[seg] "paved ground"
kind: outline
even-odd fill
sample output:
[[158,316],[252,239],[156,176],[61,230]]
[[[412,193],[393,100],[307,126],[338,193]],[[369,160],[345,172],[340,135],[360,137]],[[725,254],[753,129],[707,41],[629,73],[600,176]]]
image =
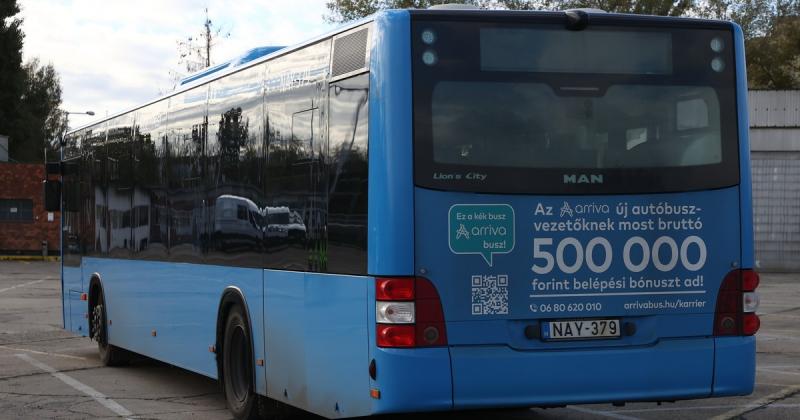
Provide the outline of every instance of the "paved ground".
[[[170,419],[225,419],[230,418],[216,383],[204,377],[148,359],[140,360],[126,368],[108,368],[100,366],[94,343],[84,338],[75,337],[61,329],[59,263],[0,262],[0,418],[48,418],[71,419],[120,417]],[[573,406],[557,409],[536,409],[505,412],[476,412],[437,416],[452,419],[603,419],[741,418],[754,419],[791,419],[800,417],[800,274],[762,274],[761,330],[758,335],[758,366],[756,391],[749,397],[688,401],[658,406],[652,403],[628,404],[625,408],[606,405]]]

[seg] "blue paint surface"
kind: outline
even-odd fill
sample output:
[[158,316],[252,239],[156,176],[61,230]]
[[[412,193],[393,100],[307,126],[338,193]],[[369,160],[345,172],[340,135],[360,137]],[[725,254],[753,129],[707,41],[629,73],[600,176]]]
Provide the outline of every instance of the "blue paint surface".
[[756,339],[752,336],[747,337],[723,337],[715,339],[715,364],[714,375],[713,396],[718,397],[725,396],[748,395],[753,392],[755,382],[756,362]]
[[[82,271],[81,267],[65,266],[62,258],[62,302],[64,314],[63,322],[64,328],[74,333],[84,336],[88,336],[88,322],[84,316],[88,311],[87,301],[80,301],[80,297],[79,293],[86,291],[82,283]],[[78,293],[77,299],[73,294]]]
[[706,339],[685,339],[681,340],[664,340],[653,346],[618,349],[596,349],[565,352],[534,352],[516,351],[503,346],[455,347],[451,349],[453,365],[454,407],[460,409],[490,406],[523,406],[617,401],[664,400],[705,397],[710,395],[713,364],[713,341]]
[[735,42],[736,76],[738,125],[740,174],[741,241],[741,268],[755,268],[754,253],[753,221],[752,202],[752,182],[750,156],[748,108],[747,103],[748,94],[747,89],[747,81],[745,57],[744,38],[741,27],[735,23],[731,23],[733,30]]
[[375,280],[365,277],[265,270],[265,303],[267,396],[327,417],[362,416],[370,413],[368,364],[368,316],[367,291]]
[[[263,285],[262,280],[263,270],[192,264],[98,258],[83,258],[84,273],[99,273],[103,285],[108,319],[112,321],[108,331],[110,343],[212,378],[218,377],[215,355],[208,350],[216,341],[216,326],[219,301],[226,287],[233,286],[242,290],[250,317],[255,360],[264,358]],[[256,367],[256,391],[266,393],[266,381],[264,367]]]
[[414,231],[409,228],[414,222],[413,160],[412,139],[411,64],[409,59],[411,52],[410,18],[408,11],[388,11],[376,15],[372,36],[373,42],[370,59],[371,72],[370,77],[369,177],[368,202],[368,273],[383,275],[413,275],[414,241]]

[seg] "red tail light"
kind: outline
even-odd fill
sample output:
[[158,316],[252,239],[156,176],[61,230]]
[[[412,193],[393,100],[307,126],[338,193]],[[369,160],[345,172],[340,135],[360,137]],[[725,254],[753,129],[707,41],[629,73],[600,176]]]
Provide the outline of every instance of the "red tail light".
[[743,313],[742,331],[743,335],[754,335],[759,330],[760,326],[760,320],[758,316],[754,313]]
[[754,335],[760,327],[760,320],[754,312],[757,308],[757,293],[755,299],[755,304],[750,303],[754,300],[750,295],[745,300],[745,294],[752,295],[759,284],[760,280],[758,275],[755,271],[748,269],[738,269],[728,273],[721,284],[717,298],[714,325],[714,336]]
[[[376,278],[376,300],[381,303],[376,305],[376,311],[388,311],[390,307],[395,308],[413,308],[414,313],[410,323],[392,323],[399,318],[386,313],[377,313],[376,317],[379,321],[377,325],[377,346],[382,347],[416,347],[447,346],[447,340],[445,322],[440,298],[435,287],[427,278]],[[414,302],[403,305],[409,306],[401,306],[400,302]],[[390,303],[398,302],[397,306]]]
[[415,292],[415,278],[378,278],[376,285],[376,299],[382,301],[409,301],[414,300]]
[[378,324],[377,329],[377,342],[379,347],[415,347],[415,329],[413,325]]

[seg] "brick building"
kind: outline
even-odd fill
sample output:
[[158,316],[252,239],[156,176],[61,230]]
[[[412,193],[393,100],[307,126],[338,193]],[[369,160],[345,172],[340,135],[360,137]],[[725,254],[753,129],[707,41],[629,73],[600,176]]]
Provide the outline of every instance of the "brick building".
[[44,166],[40,164],[27,164],[0,162],[0,255],[7,254],[28,254],[42,255],[43,241],[47,241],[48,255],[57,255],[59,251],[59,242],[60,238],[59,227],[60,216],[58,212],[46,212],[44,206],[42,180],[44,176]]

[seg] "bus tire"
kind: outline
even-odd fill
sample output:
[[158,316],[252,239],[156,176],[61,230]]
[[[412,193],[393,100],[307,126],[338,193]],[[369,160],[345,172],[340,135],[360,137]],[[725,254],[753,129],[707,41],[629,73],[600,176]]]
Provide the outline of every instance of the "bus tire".
[[262,418],[266,415],[267,402],[254,391],[254,375],[252,351],[252,343],[250,331],[244,311],[239,304],[235,304],[229,309],[223,335],[222,376],[223,387],[226,400],[229,409],[236,419],[244,419],[248,420]]
[[91,320],[92,324],[92,339],[97,342],[100,359],[104,366],[120,366],[129,364],[131,354],[123,349],[115,346],[108,343],[108,325],[106,307],[102,290],[97,295],[97,300],[92,309],[92,316]]

